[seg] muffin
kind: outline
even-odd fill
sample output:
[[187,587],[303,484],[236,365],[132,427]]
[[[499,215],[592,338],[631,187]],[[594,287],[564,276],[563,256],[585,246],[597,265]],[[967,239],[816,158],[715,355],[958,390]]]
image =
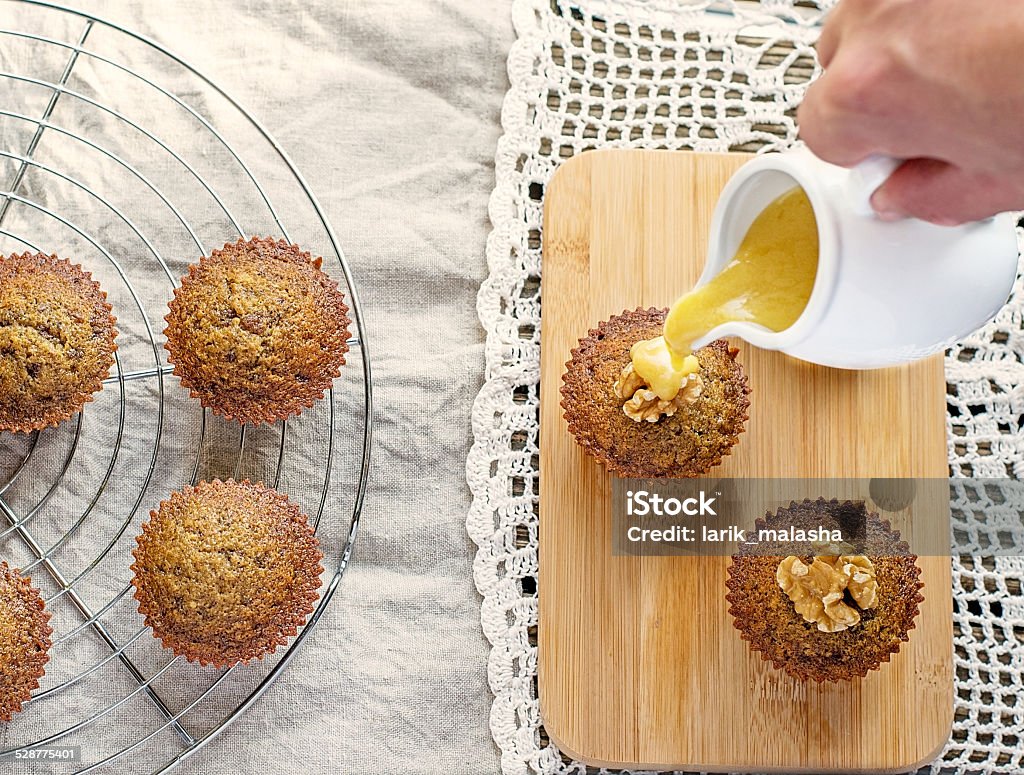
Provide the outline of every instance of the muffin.
[[191,661],[222,667],[263,657],[294,636],[316,605],[322,569],[319,543],[303,513],[283,495],[259,483],[213,480],[174,493],[153,512],[138,537],[132,567],[135,596],[146,623],[167,648]]
[[630,350],[634,343],[661,335],[667,311],[652,308],[627,311],[601,324],[578,343],[563,375],[561,406],[569,429],[582,448],[618,476],[635,478],[694,477],[705,473],[729,455],[748,417],[750,391],[741,366],[736,360],[738,351],[720,339],[695,352],[700,365],[698,380],[688,383],[673,402],[653,402],[649,412],[630,412],[629,395],[623,391],[623,372],[631,365]]
[[863,503],[819,500],[798,502],[756,521],[753,537],[765,528],[775,530],[795,527],[810,530],[819,526],[855,535],[853,544],[837,545],[792,544],[780,541],[747,542],[732,559],[727,578],[729,610],[741,638],[766,661],[797,679],[836,682],[864,676],[899,651],[902,642],[907,641],[922,601],[920,571],[906,541],[875,513],[866,511]]
[[39,591],[31,586],[30,579],[21,576],[17,570],[9,568],[6,562],[0,562],[0,720],[9,722],[39,685],[39,680],[45,673],[44,667],[49,660],[48,651],[51,646],[52,629],[49,625],[50,615],[45,609]]
[[167,314],[166,345],[174,373],[203,406],[233,421],[256,424],[282,420],[312,406],[331,385],[343,365],[348,347],[348,310],[337,284],[320,269],[322,261],[288,242],[256,237],[230,244],[193,264],[175,292]]
[[116,323],[104,292],[81,267],[52,255],[24,253],[0,257],[0,431],[31,432],[57,425],[73,416],[99,391],[114,362]]

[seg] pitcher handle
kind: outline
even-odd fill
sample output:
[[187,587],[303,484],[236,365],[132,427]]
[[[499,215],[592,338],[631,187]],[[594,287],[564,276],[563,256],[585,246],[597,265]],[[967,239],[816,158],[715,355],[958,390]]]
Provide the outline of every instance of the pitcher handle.
[[903,160],[880,155],[874,155],[867,158],[850,170],[847,187],[847,194],[854,210],[860,216],[874,216],[875,213],[870,203],[871,196],[890,176],[901,164]]

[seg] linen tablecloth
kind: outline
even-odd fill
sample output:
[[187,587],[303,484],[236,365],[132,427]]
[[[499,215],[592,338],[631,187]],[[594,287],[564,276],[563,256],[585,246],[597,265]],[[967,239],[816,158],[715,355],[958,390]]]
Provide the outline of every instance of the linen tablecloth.
[[[507,89],[506,56],[513,37],[508,5],[459,0],[410,4],[401,0],[286,2],[255,0],[144,2],[80,0],[77,7],[154,38],[204,72],[256,116],[294,159],[336,230],[361,291],[376,387],[376,444],[363,517],[352,561],[336,598],[279,682],[225,734],[179,769],[184,772],[496,773],[499,757],[487,723],[492,699],[486,681],[488,645],[479,626],[479,597],[472,580],[473,545],[464,528],[470,498],[463,471],[470,442],[470,406],[483,378],[483,336],[475,310],[477,290],[487,271],[483,248],[490,227],[487,212],[502,97]],[[17,29],[29,10],[2,3],[0,26]]]

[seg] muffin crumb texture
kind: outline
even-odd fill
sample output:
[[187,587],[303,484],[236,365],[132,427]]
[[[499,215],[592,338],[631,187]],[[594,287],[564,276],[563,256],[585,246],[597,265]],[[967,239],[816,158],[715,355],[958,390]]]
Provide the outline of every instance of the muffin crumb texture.
[[[789,558],[783,547],[763,546],[743,546],[729,567],[726,599],[739,636],[764,660],[797,679],[820,682],[848,680],[866,675],[899,651],[901,644],[908,640],[922,601],[920,570],[908,546],[885,520],[858,503],[820,500],[797,502],[755,521],[754,536],[764,529],[775,530],[793,526],[809,529],[817,525],[838,526],[838,515],[854,507],[862,512],[866,533],[867,557],[848,558],[850,582],[832,601],[851,610],[835,617],[844,623],[820,627],[816,617],[802,616],[776,578],[782,564]],[[811,568],[816,557],[793,558]],[[870,574],[863,560],[870,560]]]
[[340,372],[348,349],[348,310],[337,284],[320,269],[322,260],[284,241],[256,237],[224,246],[188,269],[169,306],[166,332],[169,360],[182,384],[210,410],[239,423],[270,423],[299,413],[321,398]]
[[49,625],[50,615],[46,610],[39,591],[31,586],[30,580],[8,566],[6,562],[0,562],[0,721],[9,722],[39,686],[39,680],[45,673],[45,666],[49,660],[48,652],[51,646],[52,629]]
[[623,371],[628,369],[632,344],[661,335],[667,310],[650,308],[627,311],[592,329],[573,351],[563,376],[561,405],[570,431],[580,446],[618,476],[641,478],[700,476],[721,462],[736,443],[748,417],[750,388],[737,358],[738,351],[720,339],[694,353],[700,364],[699,375],[681,391],[679,400],[673,401],[668,412],[654,404],[637,420],[624,409]]
[[114,361],[116,323],[101,287],[81,267],[52,255],[25,253],[0,257],[0,431],[31,432],[58,425],[80,411],[102,387]]
[[303,513],[283,495],[260,483],[213,480],[173,493],[150,517],[137,541],[132,568],[136,599],[148,625],[165,646],[193,661],[222,667],[259,658],[285,644],[314,609],[321,584],[322,556],[317,540]]

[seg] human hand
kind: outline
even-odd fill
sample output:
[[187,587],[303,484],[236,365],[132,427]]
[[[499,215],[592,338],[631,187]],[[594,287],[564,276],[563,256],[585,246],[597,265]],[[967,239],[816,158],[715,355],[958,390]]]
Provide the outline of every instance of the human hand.
[[873,194],[871,202],[878,215],[887,221],[909,216],[947,225],[985,218],[1001,211],[1024,209],[1024,80],[1019,77],[1024,70],[1024,0],[977,4],[962,0],[842,0],[827,19],[818,44],[818,54],[825,73],[810,86],[797,115],[801,136],[814,153],[828,162],[851,167],[873,154],[908,160]]

